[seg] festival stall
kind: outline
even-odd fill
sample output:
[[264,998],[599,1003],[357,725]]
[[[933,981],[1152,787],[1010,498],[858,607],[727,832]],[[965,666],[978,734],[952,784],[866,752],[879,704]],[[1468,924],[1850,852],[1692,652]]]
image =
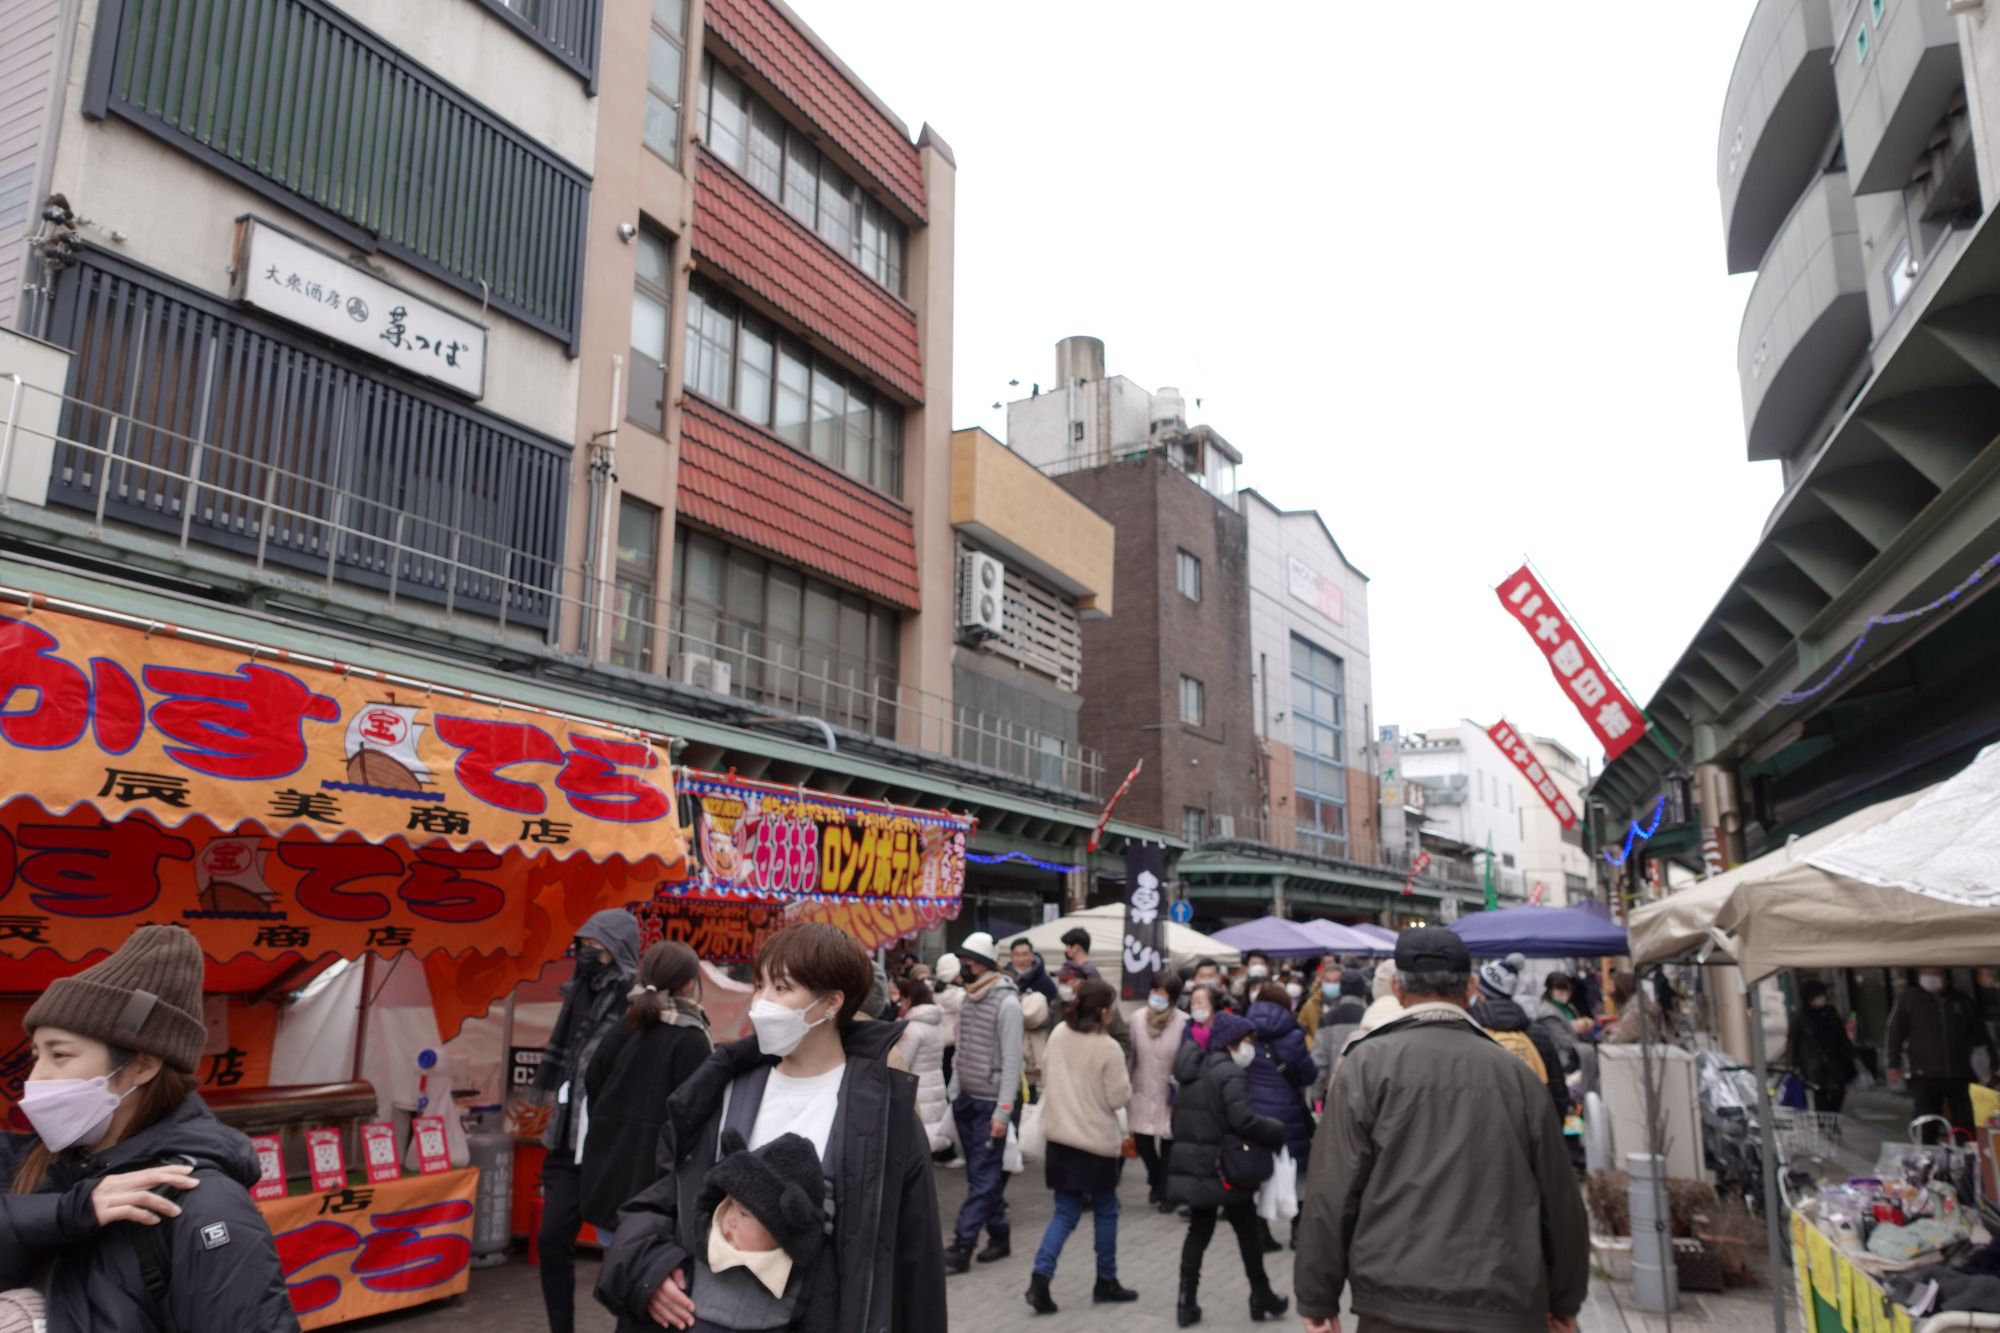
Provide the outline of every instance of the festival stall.
[[[1078,912],[1035,927],[1018,936],[1000,940],[1000,947],[1005,949],[1013,938],[1026,938],[1049,967],[1059,971],[1065,955],[1061,937],[1072,929],[1083,928],[1091,937],[1089,959],[1108,980],[1118,978],[1124,967],[1122,944],[1124,938],[1127,909],[1124,903],[1114,903]],[[1164,930],[1166,961],[1173,969],[1190,968],[1203,959],[1211,959],[1226,968],[1236,966],[1241,959],[1237,948],[1169,919]]]
[[[420,1090],[403,1124],[385,1124],[358,1050],[342,1084],[310,1089],[270,1087],[282,997],[343,962],[389,960],[441,1041],[562,956],[591,912],[644,899],[686,878],[666,737],[34,595],[0,617],[0,885],[0,1107],[10,1114],[33,1059],[18,1020],[47,983],[100,959],[141,923],[178,922],[196,933],[208,958],[203,1087],[237,1123],[287,1124],[296,1134],[259,1143],[268,1176],[260,1190],[304,1327],[315,1328],[464,1291],[480,1172],[454,1155],[444,1129],[455,1122],[448,1083],[420,1078],[414,1051],[397,1053]],[[392,1040],[389,1029],[360,1027],[353,1045]],[[345,1120],[311,1130],[338,1109]]]
[[1267,916],[1216,931],[1213,937],[1245,953],[1260,950],[1272,958],[1299,958],[1322,956],[1330,948],[1299,922],[1275,916]]
[[1588,909],[1532,905],[1523,905],[1478,913],[1449,924],[1475,958],[1495,958],[1518,952],[1532,958],[1580,958],[1613,957],[1624,955],[1629,947],[1625,930]]

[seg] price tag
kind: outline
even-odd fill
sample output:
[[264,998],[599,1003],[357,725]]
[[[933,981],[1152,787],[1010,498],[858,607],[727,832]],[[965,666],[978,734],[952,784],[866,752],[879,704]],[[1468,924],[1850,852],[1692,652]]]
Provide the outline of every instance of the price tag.
[[315,1192],[328,1192],[347,1188],[347,1174],[339,1129],[321,1128],[307,1130],[307,1148],[312,1187]]
[[288,1193],[280,1138],[275,1135],[261,1135],[250,1138],[258,1160],[261,1175],[250,1191],[253,1199],[259,1200],[283,1198]]
[[411,1122],[420,1171],[423,1175],[437,1173],[450,1169],[444,1122],[441,1117],[418,1117]]
[[372,1122],[359,1126],[367,1178],[372,1184],[398,1180],[401,1173],[397,1159],[393,1126],[384,1122]]

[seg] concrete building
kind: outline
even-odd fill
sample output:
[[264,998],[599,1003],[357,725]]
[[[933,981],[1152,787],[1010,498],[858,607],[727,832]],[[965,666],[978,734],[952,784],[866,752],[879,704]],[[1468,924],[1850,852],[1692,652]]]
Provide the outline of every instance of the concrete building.
[[[264,644],[308,633],[326,654],[421,653],[435,679],[669,731],[686,741],[682,762],[810,788],[977,813],[977,853],[1077,865],[1103,795],[1103,765],[1075,724],[1082,659],[1062,639],[1084,616],[1109,613],[1110,530],[1043,478],[951,435],[955,162],[941,136],[903,122],[782,0],[244,0],[0,0],[0,414],[7,503],[0,507],[0,580],[84,579],[80,600],[154,605]],[[997,902],[1031,920],[1069,888],[1061,875],[1019,864],[974,867],[961,931]],[[967,642],[960,574],[971,551],[1002,557],[1016,595],[993,643]],[[317,61],[374,82],[373,100],[297,74]],[[1128,826],[1115,822],[1099,856],[1117,868]]]
[[1585,762],[1560,742],[1545,736],[1527,735],[1523,737],[1576,820],[1567,830],[1534,784],[1516,768],[1516,801],[1521,812],[1521,877],[1529,899],[1553,905],[1573,905],[1594,896],[1595,885],[1590,857],[1584,847],[1582,813],[1587,809],[1583,796],[1589,779]]
[[1464,720],[1458,726],[1408,733],[1398,744],[1402,782],[1424,788],[1424,813],[1419,846],[1432,856],[1433,871],[1455,883],[1483,887],[1488,852],[1494,859],[1494,884],[1502,902],[1526,897],[1521,861],[1523,846],[1523,807],[1518,768],[1488,738],[1483,728]]
[[1753,11],[1722,110],[1716,168],[1728,270],[1756,273],[1736,349],[1749,458],[1780,460],[1786,486],[1749,555],[1646,707],[1654,730],[1608,765],[1591,790],[1611,833],[1650,816],[1679,787],[1694,792],[1626,867],[1632,893],[1667,859],[1699,870],[1705,839],[1733,864],[1864,805],[1949,776],[2000,735],[1992,684],[2000,667],[2000,609],[1976,574],[2000,549],[2000,485],[1990,467],[1990,442],[2000,435],[2000,364],[1989,354],[1994,306],[2000,303],[2000,241],[1991,210],[2000,193],[2000,23],[1984,0],[1762,0]]

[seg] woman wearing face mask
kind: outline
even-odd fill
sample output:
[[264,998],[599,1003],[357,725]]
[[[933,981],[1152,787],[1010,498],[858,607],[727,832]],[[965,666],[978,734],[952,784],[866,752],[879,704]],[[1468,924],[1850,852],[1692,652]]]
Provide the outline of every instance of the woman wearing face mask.
[[19,1104],[37,1133],[20,1148],[10,1194],[0,1201],[0,1290],[44,1283],[48,1333],[152,1333],[156,1330],[296,1330],[298,1326],[270,1231],[247,1193],[261,1173],[247,1137],[215,1120],[194,1090],[206,1030],[201,1018],[203,958],[195,937],[178,925],[140,927],[112,957],[48,987],[24,1019],[36,1056]]
[[687,945],[664,940],[648,948],[640,963],[623,1022],[603,1039],[584,1073],[588,1125],[580,1169],[581,1210],[584,1221],[606,1229],[616,1228],[618,1210],[641,1183],[650,1179],[667,1101],[707,1059],[713,1048],[707,1019],[699,1003],[700,963]]
[[1262,1234],[1253,1197],[1225,1188],[1219,1171],[1224,1139],[1231,1136],[1275,1150],[1285,1145],[1284,1125],[1252,1108],[1244,1070],[1256,1057],[1256,1030],[1247,1018],[1225,1012],[1214,1019],[1207,1049],[1189,1042],[1178,1050],[1174,1071],[1178,1089],[1172,1120],[1173,1141],[1168,1161],[1167,1201],[1190,1209],[1189,1230],[1182,1249],[1177,1320],[1183,1329],[1202,1320],[1198,1291],[1202,1262],[1220,1214],[1235,1232],[1242,1264],[1251,1289],[1250,1316],[1253,1322],[1284,1315],[1289,1299],[1274,1292],[1264,1267]]
[[1349,1039],[1360,1030],[1368,1005],[1368,983],[1362,972],[1352,969],[1338,973],[1322,973],[1320,1024],[1314,1037],[1313,1056],[1315,1075],[1307,1090],[1307,1102],[1316,1109],[1323,1100],[1334,1065]]
[[1189,994],[1188,1010],[1189,1023],[1183,1031],[1183,1044],[1191,1044],[1206,1050],[1214,1019],[1227,1011],[1222,994],[1216,984],[1197,981]]
[[609,909],[590,916],[575,938],[575,965],[571,979],[562,985],[563,1004],[537,1070],[533,1090],[536,1099],[553,1107],[541,1141],[547,1150],[542,1169],[543,1216],[538,1236],[541,1285],[550,1333],[573,1333],[575,1292],[574,1259],[576,1238],[583,1223],[579,1132],[588,1115],[578,1115],[585,1096],[585,1072],[602,1041],[619,1025],[639,960],[639,934],[636,918],[622,909]]
[[752,1152],[788,1132],[806,1138],[818,1153],[834,1204],[830,1262],[819,1263],[792,1327],[839,1333],[946,1327],[944,1266],[928,1136],[916,1113],[917,1078],[889,1067],[887,1057],[903,1033],[901,1022],[854,1021],[874,982],[868,955],[851,937],[829,924],[800,922],[768,938],[756,959],[751,1036],[718,1048],[670,1102],[660,1137],[657,1176],[623,1208],[596,1287],[597,1299],[617,1316],[619,1330],[693,1329],[705,1294],[691,1279],[703,1229],[698,1202],[726,1127],[740,1132]]
[[933,1153],[950,1148],[952,1140],[945,1126],[951,1114],[942,1063],[946,1040],[944,1013],[924,979],[910,978],[902,984],[907,1007],[903,1016],[905,1026],[899,1045],[907,1069],[918,1079],[917,1108],[920,1120],[924,1123]]
[[1814,1111],[1838,1113],[1842,1108],[1848,1083],[1855,1075],[1855,1052],[1840,1012],[1831,1006],[1827,985],[1814,977],[1799,981],[1798,1001],[1789,1023],[1786,1056],[1793,1070],[1811,1090]]
[[1171,971],[1156,974],[1145,1011],[1136,1016],[1129,1031],[1132,1050],[1130,1062],[1131,1100],[1128,1109],[1128,1123],[1147,1173],[1150,1201],[1162,1212],[1173,1212],[1173,1206],[1165,1203],[1165,1149],[1171,1145],[1170,1093],[1174,1060],[1190,1022],[1190,1016],[1175,1007],[1183,986],[1180,977]]

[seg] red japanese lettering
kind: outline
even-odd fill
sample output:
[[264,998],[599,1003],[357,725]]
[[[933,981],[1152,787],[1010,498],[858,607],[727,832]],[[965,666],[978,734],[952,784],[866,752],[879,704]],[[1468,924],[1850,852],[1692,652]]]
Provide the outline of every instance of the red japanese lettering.
[[410,1292],[442,1284],[454,1278],[468,1266],[471,1252],[470,1238],[457,1234],[423,1235],[422,1229],[460,1224],[472,1216],[474,1206],[467,1200],[452,1200],[443,1203],[372,1217],[376,1231],[368,1237],[351,1269],[365,1287],[375,1291]]
[[[362,1242],[358,1232],[346,1225],[318,1219],[304,1227],[276,1235],[274,1239],[282,1271],[287,1278],[324,1259],[359,1248]],[[287,1287],[295,1311],[301,1315],[325,1308],[340,1300],[341,1282],[337,1276],[326,1274]]]
[[123,754],[135,747],[142,735],[145,718],[144,703],[137,684],[123,666],[109,658],[91,658],[92,699],[91,718],[95,740],[99,747],[111,754]]
[[307,872],[293,891],[301,908],[322,918],[344,921],[378,920],[388,914],[392,905],[384,892],[352,890],[349,886],[364,880],[399,876],[406,870],[403,858],[391,848],[357,841],[327,843],[280,841],[276,850],[283,864]]
[[239,780],[267,780],[288,777],[303,767],[308,753],[302,725],[307,719],[334,724],[341,719],[337,702],[314,692],[289,673],[249,663],[230,675],[156,666],[144,667],[144,684],[168,698],[152,706],[152,723],[179,745],[166,746],[167,753],[186,766],[208,775]]
[[579,812],[610,821],[639,823],[659,819],[671,810],[671,801],[659,786],[645,778],[617,771],[620,767],[648,770],[658,767],[659,759],[652,746],[642,742],[624,742],[574,735],[570,739],[574,747],[555,783]]
[[[52,653],[59,645],[55,638],[25,621],[13,620],[0,625],[0,707],[0,732],[11,744],[26,748],[48,749],[68,747],[81,737],[89,716],[90,686],[83,672]],[[31,707],[17,709],[15,695],[28,690],[36,696]]]
[[495,915],[504,905],[505,893],[495,885],[460,877],[458,870],[487,871],[501,867],[501,856],[480,848],[457,850],[436,844],[416,849],[417,860],[398,893],[411,912],[431,920],[456,923],[480,921]]
[[17,831],[22,848],[41,849],[20,859],[19,877],[32,888],[31,901],[43,910],[74,917],[112,917],[143,911],[157,899],[160,891],[159,863],[162,859],[193,860],[193,844],[140,819],[127,819],[115,825],[21,825]]
[[563,763],[564,755],[554,738],[538,727],[523,723],[507,723],[437,714],[434,718],[437,737],[462,751],[454,766],[458,783],[475,798],[487,804],[522,814],[542,814],[546,808],[546,796],[539,784],[500,777],[500,771],[519,763]]

